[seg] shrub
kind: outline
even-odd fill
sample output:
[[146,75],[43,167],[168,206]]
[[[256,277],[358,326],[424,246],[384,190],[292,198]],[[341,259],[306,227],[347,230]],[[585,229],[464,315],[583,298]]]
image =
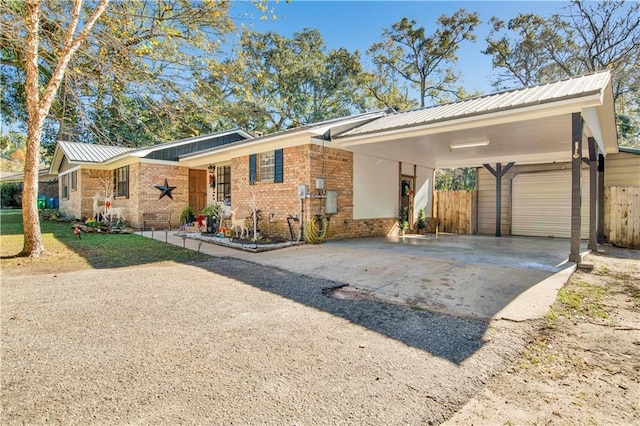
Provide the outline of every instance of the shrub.
[[22,185],[19,183],[0,183],[0,208],[20,208],[22,199]]

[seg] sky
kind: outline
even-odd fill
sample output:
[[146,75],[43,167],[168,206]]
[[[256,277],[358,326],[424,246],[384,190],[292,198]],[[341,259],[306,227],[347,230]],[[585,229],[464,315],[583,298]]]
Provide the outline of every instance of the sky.
[[494,91],[491,85],[495,71],[492,70],[490,57],[481,53],[485,46],[485,38],[489,31],[488,21],[494,15],[506,21],[520,13],[533,13],[543,16],[560,12],[569,3],[558,1],[404,1],[318,1],[293,0],[289,3],[282,1],[274,5],[276,19],[266,21],[258,19],[258,13],[247,4],[236,4],[232,14],[238,24],[252,25],[255,30],[263,32],[272,31],[289,36],[308,27],[319,29],[329,49],[343,47],[351,51],[359,50],[363,59],[367,49],[374,43],[380,41],[383,28],[389,28],[404,17],[417,21],[418,26],[424,26],[428,35],[435,31],[437,18],[443,14],[450,15],[463,8],[470,12],[478,11],[482,24],[476,31],[477,39],[475,43],[466,42],[458,52],[459,60],[456,68],[462,75],[462,84],[468,92],[480,91],[485,94]]

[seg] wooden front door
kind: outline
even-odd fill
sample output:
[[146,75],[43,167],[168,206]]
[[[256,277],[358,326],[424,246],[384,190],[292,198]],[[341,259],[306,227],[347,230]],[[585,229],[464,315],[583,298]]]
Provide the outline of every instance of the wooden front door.
[[189,206],[192,207],[197,215],[206,206],[207,188],[207,170],[201,170],[189,169]]

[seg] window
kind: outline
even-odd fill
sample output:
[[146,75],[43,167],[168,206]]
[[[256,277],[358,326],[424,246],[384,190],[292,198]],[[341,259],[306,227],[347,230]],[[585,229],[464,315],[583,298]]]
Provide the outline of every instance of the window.
[[253,185],[257,181],[267,182],[282,183],[284,178],[283,171],[283,149],[276,149],[278,150],[257,154],[253,154],[249,156],[249,183]]
[[269,152],[258,154],[258,161],[257,180],[262,181],[273,181],[274,179],[275,162],[274,161],[274,150]]
[[69,199],[69,174],[66,174],[61,176],[61,198],[64,199]]
[[70,181],[71,191],[77,191],[77,171],[73,171],[70,175]]
[[231,166],[217,166],[216,196],[216,200],[224,202],[224,204],[229,205],[231,204],[231,181],[230,177],[231,173]]
[[129,198],[129,166],[125,166],[117,169],[114,172],[114,191],[116,197],[122,197]]

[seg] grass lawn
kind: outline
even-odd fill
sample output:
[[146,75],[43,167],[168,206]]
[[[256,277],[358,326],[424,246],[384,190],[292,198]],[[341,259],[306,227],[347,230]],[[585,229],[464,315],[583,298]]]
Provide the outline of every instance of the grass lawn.
[[23,257],[14,257],[23,249],[23,239],[22,216],[20,210],[0,210],[0,265],[3,273],[16,274],[42,274],[87,269],[113,268],[167,262],[194,262],[210,259],[209,256],[169,244],[164,243],[134,234],[101,234],[85,233],[80,240],[74,234],[70,223],[40,220],[44,243],[47,254],[37,259],[31,259]]

